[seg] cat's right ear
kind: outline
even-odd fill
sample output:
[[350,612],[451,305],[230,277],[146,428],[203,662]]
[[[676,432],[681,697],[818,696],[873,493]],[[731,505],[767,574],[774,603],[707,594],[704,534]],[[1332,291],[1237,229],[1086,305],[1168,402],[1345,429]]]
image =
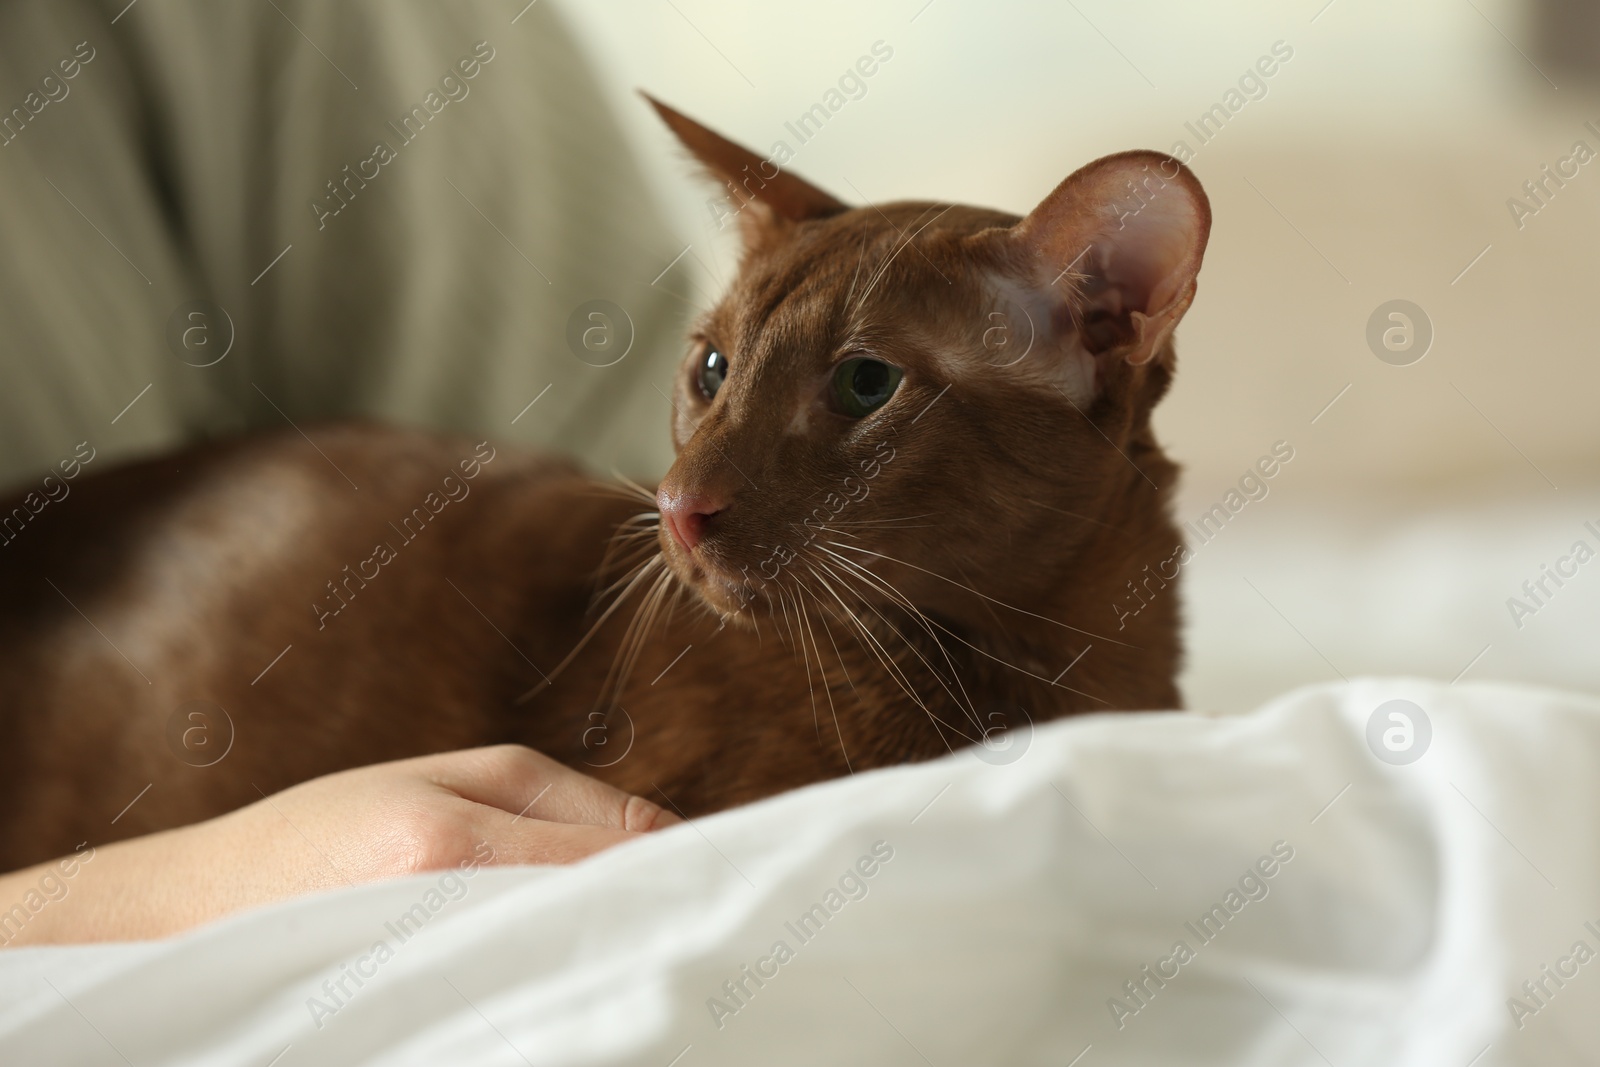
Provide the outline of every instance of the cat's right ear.
[[1013,262],[1022,266],[1022,284],[1033,291],[1035,304],[1044,306],[1056,334],[1103,371],[1106,359],[1121,359],[1136,367],[1164,354],[1167,339],[1191,303],[1211,224],[1209,201],[1195,176],[1177,159],[1154,151],[1130,151],[1098,159],[1070,175],[1033,211],[1004,235]]
[[780,237],[796,223],[832,216],[848,210],[848,205],[761,156],[725,138],[641,91],[643,96],[683,144],[717,181],[723,185],[728,196],[727,214],[737,218],[747,246],[754,247]]

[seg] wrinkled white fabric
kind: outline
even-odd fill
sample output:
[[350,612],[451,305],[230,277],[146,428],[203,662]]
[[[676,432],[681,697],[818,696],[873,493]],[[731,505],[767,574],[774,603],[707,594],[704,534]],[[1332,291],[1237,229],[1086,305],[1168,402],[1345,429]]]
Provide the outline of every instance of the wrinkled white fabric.
[[[1245,717],[1151,714],[1090,717],[1040,728],[984,761],[969,753],[831,782],[671,830],[567,869],[486,869],[458,884],[430,875],[287,902],[159,943],[0,952],[0,1062],[19,1064],[437,1065],[578,1064],[1168,1065],[1497,1065],[1581,1062],[1600,1042],[1600,784],[1600,700],[1527,688],[1397,680],[1364,680],[1292,693]],[[1426,753],[1408,766],[1380,762],[1365,738],[1373,710],[1397,697],[1423,708],[1433,731]],[[402,942],[395,920],[421,903],[427,921]],[[373,974],[332,994],[348,966]]]

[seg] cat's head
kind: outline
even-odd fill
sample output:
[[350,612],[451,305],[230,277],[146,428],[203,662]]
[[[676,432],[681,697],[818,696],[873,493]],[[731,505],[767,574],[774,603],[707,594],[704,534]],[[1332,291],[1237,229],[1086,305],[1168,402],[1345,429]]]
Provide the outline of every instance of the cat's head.
[[975,606],[968,589],[1025,609],[1070,575],[1077,546],[1120,521],[1116,503],[1131,493],[1163,497],[1176,472],[1151,439],[1147,418],[1173,372],[1172,332],[1192,300],[1211,221],[1207,198],[1188,168],[1165,154],[1137,150],[1103,158],[1071,174],[1025,218],[947,203],[899,202],[852,208],[774,164],[651,100],[676,135],[726,189],[745,244],[737,276],[723,298],[696,324],[673,394],[676,461],[659,488],[660,547],[674,573],[723,617],[747,617],[752,606],[776,610],[789,596],[845,612],[903,599],[921,610],[959,615]]

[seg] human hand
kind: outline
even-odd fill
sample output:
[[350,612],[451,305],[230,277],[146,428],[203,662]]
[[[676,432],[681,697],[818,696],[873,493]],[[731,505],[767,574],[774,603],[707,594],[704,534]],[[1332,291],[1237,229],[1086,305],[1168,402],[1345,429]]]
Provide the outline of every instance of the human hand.
[[[307,781],[214,820],[78,853],[67,892],[31,916],[5,944],[61,943],[158,937],[249,907],[314,891],[467,864],[564,864],[681,820],[648,801],[620,791],[520,745],[504,745],[407,759],[350,770]],[[46,864],[0,877],[0,910],[25,893],[57,865]]]

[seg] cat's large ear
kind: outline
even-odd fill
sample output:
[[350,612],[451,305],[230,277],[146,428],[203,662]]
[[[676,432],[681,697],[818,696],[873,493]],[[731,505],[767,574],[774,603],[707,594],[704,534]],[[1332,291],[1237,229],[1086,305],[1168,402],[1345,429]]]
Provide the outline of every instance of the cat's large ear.
[[1179,160],[1161,153],[1141,150],[1106,156],[1074,172],[1005,236],[1012,262],[1023,265],[1024,282],[1058,328],[1071,328],[1081,349],[1097,361],[1116,356],[1137,367],[1158,356],[1192,299],[1211,224],[1210,204],[1197,179]]
[[831,216],[849,210],[847,205],[771,161],[727,139],[648,95],[641,93],[680,141],[725,189],[729,199],[728,213],[737,216],[747,244],[754,245],[776,236],[795,223]]

